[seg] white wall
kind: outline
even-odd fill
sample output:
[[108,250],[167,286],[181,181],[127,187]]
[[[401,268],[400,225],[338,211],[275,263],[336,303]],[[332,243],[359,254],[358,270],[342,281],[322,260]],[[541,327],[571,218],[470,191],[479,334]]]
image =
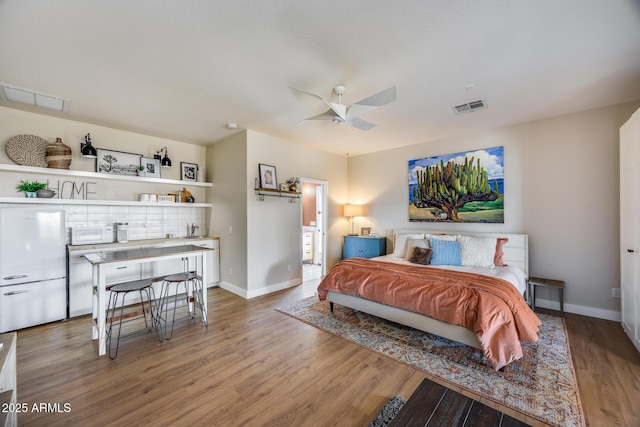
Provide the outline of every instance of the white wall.
[[265,201],[259,201],[253,191],[259,163],[275,166],[278,183],[292,177],[301,177],[318,179],[328,181],[328,207],[327,211],[328,227],[327,265],[331,266],[341,258],[343,226],[344,219],[340,215],[340,205],[346,202],[347,188],[347,161],[345,157],[318,151],[257,132],[248,131],[247,168],[247,176],[246,187],[248,191],[247,206],[248,236],[248,288],[249,296],[256,296],[296,284],[301,283],[301,205],[299,200],[295,203],[288,203],[287,199],[276,197],[265,197]]
[[[213,181],[211,227],[214,234],[220,237],[221,255],[221,287],[248,298],[254,297],[296,285],[302,282],[301,259],[301,202],[289,203],[287,198],[265,196],[264,201],[259,201],[254,191],[259,163],[275,166],[278,182],[283,182],[292,176],[328,180],[328,236],[327,263],[329,267],[341,259],[342,243],[341,236],[345,233],[346,223],[340,212],[340,206],[346,202],[347,190],[347,161],[344,157],[318,151],[250,130],[211,145],[207,151],[208,177]],[[229,233],[230,225],[233,232]]]
[[[370,226],[380,234],[389,236],[393,228],[426,228],[447,230],[520,232],[530,234],[530,275],[565,280],[565,311],[619,320],[620,300],[611,297],[611,287],[619,287],[619,195],[618,136],[619,128],[640,105],[635,102],[488,131],[468,136],[422,143],[392,150],[348,158],[349,198],[352,203],[368,204],[367,216],[359,220],[358,226]],[[463,224],[409,223],[408,218],[408,160],[490,147],[504,145],[505,191],[505,224]],[[540,288],[538,305],[557,308],[557,296],[551,291]]]
[[210,226],[211,234],[220,238],[220,286],[239,295],[246,296],[247,270],[247,190],[244,185],[246,181],[246,160],[247,154],[246,132],[240,132],[207,148],[207,166],[206,175],[207,181],[213,182],[213,187],[207,191],[207,200],[213,204],[211,212]]
[[[206,168],[205,159],[206,148],[201,146],[95,125],[8,108],[0,106],[0,142],[4,148],[0,150],[0,163],[15,164],[7,155],[4,146],[7,140],[16,135],[27,134],[36,135],[53,143],[58,136],[72,151],[71,170],[88,171],[95,172],[96,159],[83,158],[80,153],[80,143],[84,141],[84,135],[91,133],[93,147],[139,154],[152,158],[155,151],[167,146],[173,167],[161,169],[161,177],[167,179],[181,179],[180,162],[194,163]],[[140,193],[144,192],[149,193],[166,194],[180,189],[178,185],[139,183],[130,181],[120,182],[97,180],[97,193],[92,199],[109,200],[137,200]],[[7,179],[0,180],[0,196],[12,197],[20,195],[14,190],[19,179],[42,180],[48,179],[53,183],[70,179],[57,176],[26,174],[22,175],[3,172]],[[191,187],[185,185],[199,202],[204,201],[204,191],[202,187]],[[88,179],[77,179],[78,185]]]

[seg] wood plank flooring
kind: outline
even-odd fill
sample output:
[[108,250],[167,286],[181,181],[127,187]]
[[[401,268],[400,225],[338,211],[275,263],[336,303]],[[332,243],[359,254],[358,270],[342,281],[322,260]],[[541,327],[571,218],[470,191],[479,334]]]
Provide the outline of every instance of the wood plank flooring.
[[[218,288],[209,291],[209,328],[203,328],[198,320],[185,319],[177,323],[173,339],[160,344],[153,333],[146,333],[142,319],[127,326],[130,331],[140,331],[121,340],[118,358],[97,357],[95,342],[91,341],[89,316],[22,330],[18,332],[18,400],[27,410],[17,415],[20,426],[101,425],[318,426],[363,426],[373,419],[384,404],[395,395],[409,397],[426,376],[423,372],[377,354],[280,313],[273,309],[313,294],[316,284],[312,282],[282,292],[247,300]],[[586,420],[589,426],[640,426],[640,356],[623,333],[619,323],[565,314]],[[480,398],[483,403],[534,426],[541,424]]]

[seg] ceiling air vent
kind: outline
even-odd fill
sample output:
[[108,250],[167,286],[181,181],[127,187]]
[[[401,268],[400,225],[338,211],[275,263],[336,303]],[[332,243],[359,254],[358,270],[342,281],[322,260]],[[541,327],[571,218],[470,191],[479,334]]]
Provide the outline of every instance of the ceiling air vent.
[[452,107],[454,111],[458,114],[467,113],[482,109],[486,109],[487,105],[486,101],[482,100],[474,101]]

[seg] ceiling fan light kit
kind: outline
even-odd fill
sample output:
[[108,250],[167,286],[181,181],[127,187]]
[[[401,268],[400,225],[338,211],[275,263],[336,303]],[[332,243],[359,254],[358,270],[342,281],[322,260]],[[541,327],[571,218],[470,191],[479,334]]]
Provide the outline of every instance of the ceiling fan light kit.
[[326,112],[302,120],[299,124],[309,120],[331,120],[333,123],[345,125],[365,131],[375,128],[375,124],[359,118],[360,115],[393,102],[397,100],[397,94],[396,87],[392,87],[383,91],[366,98],[348,107],[342,103],[342,96],[346,91],[345,85],[338,85],[333,88],[333,92],[338,96],[338,103],[329,102],[319,95],[299,88],[291,87],[290,88],[312,96],[319,99],[325,103],[330,108]]

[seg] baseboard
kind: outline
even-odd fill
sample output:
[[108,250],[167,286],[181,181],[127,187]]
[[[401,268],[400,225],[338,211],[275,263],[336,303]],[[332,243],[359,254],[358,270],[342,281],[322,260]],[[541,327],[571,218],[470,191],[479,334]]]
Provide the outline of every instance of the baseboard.
[[219,287],[244,298],[247,299],[247,293],[246,289],[243,289],[236,286],[227,282],[221,281],[219,281],[218,284]]
[[232,284],[222,281],[218,282],[219,287],[233,293],[246,299],[250,299],[256,297],[269,294],[278,291],[290,288],[291,287],[300,285],[303,281],[299,278],[291,280],[264,287],[259,289],[248,291],[245,289],[240,288]]
[[260,296],[265,295],[278,291],[290,288],[291,287],[300,285],[302,282],[302,278],[298,278],[283,282],[282,282],[254,290],[249,291],[247,298],[252,298]]
[[[621,311],[607,310],[596,308],[564,303],[564,311],[570,313],[619,322],[621,322]],[[560,311],[560,305],[558,301],[547,300],[536,298],[536,307],[538,307]]]

